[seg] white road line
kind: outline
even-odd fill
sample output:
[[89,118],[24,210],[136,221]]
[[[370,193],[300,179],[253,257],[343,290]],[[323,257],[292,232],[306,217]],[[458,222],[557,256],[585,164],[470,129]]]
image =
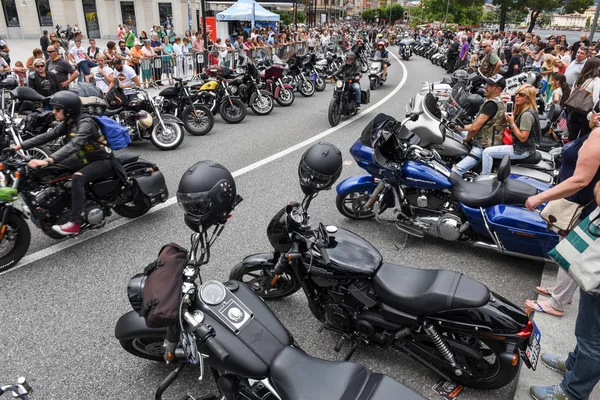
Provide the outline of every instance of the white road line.
[[[379,101],[362,112],[332,128],[326,130],[306,140],[272,155],[247,166],[237,170],[232,173],[233,177],[240,176],[279,159],[289,154],[323,138],[356,121],[382,105],[391,99],[403,87],[407,80],[407,70],[404,64],[393,53],[389,53],[398,61],[403,71],[403,77],[399,84],[387,95]],[[61,242],[26,256],[20,261],[18,265],[7,271],[0,273],[1,276],[49,256],[79,244],[120,227],[170,206],[176,204],[176,197],[171,197],[165,202],[152,208],[143,216],[133,219],[121,218],[109,224],[102,229],[88,232],[81,237]]]

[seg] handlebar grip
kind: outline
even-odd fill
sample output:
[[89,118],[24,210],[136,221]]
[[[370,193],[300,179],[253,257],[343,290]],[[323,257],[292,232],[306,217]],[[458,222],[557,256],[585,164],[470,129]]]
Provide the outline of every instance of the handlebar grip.
[[321,254],[323,261],[326,265],[330,265],[331,263],[331,261],[327,253],[327,249],[325,245],[323,244],[321,244],[317,246],[317,247]]
[[209,337],[205,342],[206,345],[214,354],[220,361],[225,362],[228,358],[230,355],[227,351],[218,341],[213,338],[215,337]]

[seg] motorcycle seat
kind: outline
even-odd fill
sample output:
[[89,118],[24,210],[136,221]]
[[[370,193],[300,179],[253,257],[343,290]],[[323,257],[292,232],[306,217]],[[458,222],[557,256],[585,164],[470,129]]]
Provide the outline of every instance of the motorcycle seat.
[[273,358],[270,368],[270,379],[282,400],[387,400],[391,399],[420,400],[425,398],[406,386],[385,375],[372,372],[356,363],[346,361],[342,362],[327,361],[314,358],[300,350],[292,347],[286,347]]
[[29,87],[23,86],[19,86],[11,92],[13,96],[19,100],[23,101],[27,101],[40,102],[45,98],[33,89]]
[[123,165],[131,163],[136,161],[139,159],[139,155],[131,153],[121,153],[116,155],[116,158],[120,160]]
[[510,172],[510,160],[509,156],[505,156],[500,164],[496,177],[491,179],[477,179],[471,182],[466,181],[459,175],[455,173],[451,173],[450,180],[453,186],[453,195],[457,201],[469,207],[484,208],[500,204],[510,205],[523,206],[528,197],[538,194],[536,188],[523,182],[508,179]]
[[511,164],[513,165],[517,165],[530,164],[534,165],[538,163],[542,160],[542,154],[538,151],[537,151],[533,154],[532,154],[526,158],[518,160],[519,159],[511,159]]
[[388,305],[417,316],[426,315],[448,310],[478,308],[488,303],[490,294],[488,287],[459,273],[445,270],[432,270],[411,268],[388,263],[383,263],[372,280],[375,292],[384,304]]

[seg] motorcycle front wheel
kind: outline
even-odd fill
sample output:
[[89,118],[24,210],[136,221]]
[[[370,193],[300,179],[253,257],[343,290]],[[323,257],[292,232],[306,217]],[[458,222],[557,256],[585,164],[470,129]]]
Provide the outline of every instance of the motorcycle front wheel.
[[268,115],[273,110],[274,106],[273,98],[269,95],[262,94],[261,98],[255,93],[253,93],[250,99],[250,107],[256,115]]
[[227,122],[233,124],[239,123],[245,118],[246,114],[246,105],[240,99],[236,98],[229,98],[224,100],[221,104],[219,108],[219,112],[222,118]]
[[259,296],[264,299],[278,299],[290,296],[301,288],[300,282],[296,278],[292,270],[284,269],[282,274],[278,278],[274,285],[270,285],[273,278],[271,272],[275,265],[268,267],[266,266],[256,265],[249,267],[244,266],[242,263],[238,263],[230,272],[229,279],[245,283],[250,288]]
[[290,106],[294,103],[295,97],[294,93],[292,89],[285,88],[281,88],[280,93],[279,91],[279,96],[275,99],[279,105],[285,107]]
[[328,119],[331,126],[334,127],[338,125],[341,119],[341,115],[339,103],[339,99],[333,99],[331,100],[328,111]]
[[137,357],[154,361],[164,362],[163,353],[164,355],[164,349],[163,344],[166,339],[162,336],[158,336],[154,337],[139,337],[119,341],[124,350]]
[[194,104],[192,105],[188,105],[184,110],[181,116],[185,129],[191,134],[195,136],[202,136],[211,131],[214,125],[214,116],[208,107],[198,104]]
[[316,91],[320,92],[324,91],[326,87],[326,83],[324,79],[322,77],[318,76],[315,80],[314,82],[314,86]]
[[312,82],[313,81],[305,80],[301,80],[299,84],[299,91],[301,95],[305,97],[309,97],[313,95],[315,91],[315,87]]
[[362,62],[361,65],[361,73],[365,73],[369,70],[369,66],[368,63],[364,62]]
[[18,215],[13,212],[9,212],[6,222],[6,230],[4,236],[0,242],[0,272],[8,270],[15,266],[25,255],[29,247],[31,238],[31,233],[28,225],[26,221]]
[[163,121],[165,128],[164,130],[162,126],[158,121],[152,131],[150,138],[151,142],[158,148],[164,151],[177,149],[183,141],[184,136],[182,127],[178,123],[171,121]]
[[366,191],[361,192],[355,192],[339,195],[336,196],[336,207],[341,214],[348,218],[357,220],[373,218],[375,215],[372,208],[366,209],[365,207],[368,202],[370,197],[370,193]]

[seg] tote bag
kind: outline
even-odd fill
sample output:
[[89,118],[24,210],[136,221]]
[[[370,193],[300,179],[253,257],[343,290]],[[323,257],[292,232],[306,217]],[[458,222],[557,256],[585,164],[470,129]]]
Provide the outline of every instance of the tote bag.
[[589,79],[586,83],[582,85],[578,88],[575,88],[569,97],[565,102],[565,106],[569,111],[574,112],[581,114],[587,115],[592,109],[594,105],[592,94],[587,89],[592,82],[593,84],[593,80]]
[[577,226],[553,249],[547,254],[558,263],[579,286],[586,292],[593,294],[600,294],[600,208],[598,207]]

